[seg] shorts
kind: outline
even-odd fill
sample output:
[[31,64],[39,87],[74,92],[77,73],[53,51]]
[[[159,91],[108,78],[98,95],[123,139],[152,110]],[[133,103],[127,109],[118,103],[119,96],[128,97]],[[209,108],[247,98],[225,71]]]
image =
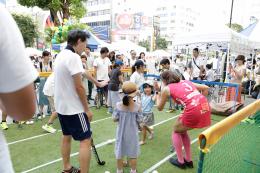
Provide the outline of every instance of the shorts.
[[150,126],[154,125],[154,116],[153,112],[149,113],[143,113],[143,117],[141,123],[142,126]]
[[[102,91],[106,93],[108,92],[108,85],[107,85],[103,87],[98,87],[97,85],[97,92],[101,92]],[[101,82],[105,80],[103,80],[98,80],[98,82]]]
[[113,107],[111,108],[115,108],[116,104],[121,101],[119,91],[114,91],[108,90],[108,103],[107,101],[108,106]]
[[81,113],[73,115],[63,115],[58,113],[59,120],[61,125],[62,131],[64,136],[70,135],[72,136],[74,140],[79,141],[83,141],[83,140],[91,138],[92,133],[91,130],[87,115],[85,113]]
[[49,107],[50,105],[51,112],[55,112],[56,111],[54,105],[54,98],[51,96],[47,96],[49,103]]

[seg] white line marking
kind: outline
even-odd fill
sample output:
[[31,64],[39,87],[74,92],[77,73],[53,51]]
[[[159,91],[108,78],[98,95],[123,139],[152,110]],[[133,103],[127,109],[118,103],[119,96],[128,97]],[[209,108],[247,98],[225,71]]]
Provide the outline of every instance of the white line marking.
[[[60,158],[55,160],[54,160],[50,162],[40,165],[28,170],[21,172],[22,173],[26,173],[31,172],[40,168],[53,164],[62,160],[62,158]],[[110,139],[104,142],[100,143],[96,145],[96,148],[99,148],[112,143],[115,142],[115,137],[114,139]],[[167,122],[178,117],[179,115],[172,117],[166,120],[160,122],[152,126],[153,127],[155,127]],[[75,156],[79,154],[78,152],[74,153],[69,156],[71,157]]]
[[[173,153],[167,156],[163,159],[161,160],[151,167],[143,172],[144,173],[149,173],[161,166],[161,165],[167,161],[172,157],[176,155],[176,152]],[[196,142],[197,140],[198,142],[198,138],[194,139],[191,143],[192,144]]]
[[[7,145],[11,145],[22,142],[38,138],[49,135],[53,135],[57,133],[57,132],[61,132],[61,130],[59,130],[55,133],[47,133],[39,135],[34,136],[27,138],[26,138],[19,140],[8,143]],[[91,124],[95,124],[102,121],[109,119],[111,119],[111,117],[106,117],[108,118],[101,119],[91,122]]]

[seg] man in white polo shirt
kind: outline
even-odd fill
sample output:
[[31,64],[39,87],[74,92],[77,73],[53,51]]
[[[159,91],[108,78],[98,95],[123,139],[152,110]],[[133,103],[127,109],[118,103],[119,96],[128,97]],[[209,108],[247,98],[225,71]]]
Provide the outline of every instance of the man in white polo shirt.
[[[54,94],[55,107],[59,118],[63,134],[61,149],[64,169],[63,173],[80,173],[88,173],[89,169],[91,153],[91,135],[90,122],[93,115],[89,108],[84,88],[82,82],[82,76],[85,72],[83,68],[80,56],[85,49],[89,36],[86,32],[79,30],[74,30],[69,32],[68,37],[67,43],[67,47],[58,54],[55,62],[54,77],[54,81],[55,85]],[[71,139],[72,138],[75,140],[80,141],[79,158],[80,166],[80,170],[74,167],[70,163]]]

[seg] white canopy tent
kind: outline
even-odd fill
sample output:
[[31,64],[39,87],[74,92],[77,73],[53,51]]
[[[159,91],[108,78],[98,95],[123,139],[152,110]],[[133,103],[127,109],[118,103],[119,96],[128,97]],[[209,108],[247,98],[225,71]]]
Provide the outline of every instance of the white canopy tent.
[[213,50],[228,49],[231,53],[236,55],[241,54],[247,56],[252,52],[253,48],[252,42],[245,36],[238,33],[232,30],[226,26],[220,26],[212,28],[210,25],[209,28],[202,28],[198,29],[193,32],[176,35],[174,42],[175,49],[177,47],[183,48],[187,47],[192,48],[196,47],[201,48]]
[[[238,33],[232,30],[226,26],[219,25],[216,27],[212,25],[209,24],[208,27],[200,28],[192,32],[176,35],[176,37],[173,44],[175,48],[175,50],[181,48],[191,48],[198,47],[198,48],[206,50],[206,54],[207,54],[207,50],[226,50],[227,54],[227,58],[228,64],[230,62],[230,58],[229,55],[231,54],[235,56],[241,54],[247,56],[245,57],[249,57],[251,53],[252,53],[254,49],[254,45],[253,42],[248,39],[248,37]],[[224,70],[224,62],[225,56],[222,56],[222,67],[220,71],[220,74],[222,74]]]
[[135,50],[138,53],[142,52],[146,52],[146,48],[144,47],[142,47],[128,40],[119,40],[121,41],[113,42],[112,41],[111,48],[112,50],[117,51],[124,53],[130,53],[131,50]]
[[255,49],[260,49],[260,22],[258,21],[256,22],[241,32],[241,34],[248,36],[248,38],[254,43],[252,43]]
[[171,54],[164,50],[156,50],[152,52],[151,51],[150,55],[158,58],[166,57],[170,57],[171,55]]
[[42,55],[42,51],[39,50],[35,48],[30,47],[26,47],[26,49],[25,50],[28,56],[41,56]]

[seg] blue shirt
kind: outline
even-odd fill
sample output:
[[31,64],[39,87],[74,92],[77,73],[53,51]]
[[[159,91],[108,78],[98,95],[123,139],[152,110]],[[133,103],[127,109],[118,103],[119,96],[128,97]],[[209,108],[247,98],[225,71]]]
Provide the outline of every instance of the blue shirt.
[[147,97],[144,93],[141,98],[142,108],[142,112],[145,113],[151,113],[152,111],[152,109],[155,103],[152,99],[153,95],[148,96]]

